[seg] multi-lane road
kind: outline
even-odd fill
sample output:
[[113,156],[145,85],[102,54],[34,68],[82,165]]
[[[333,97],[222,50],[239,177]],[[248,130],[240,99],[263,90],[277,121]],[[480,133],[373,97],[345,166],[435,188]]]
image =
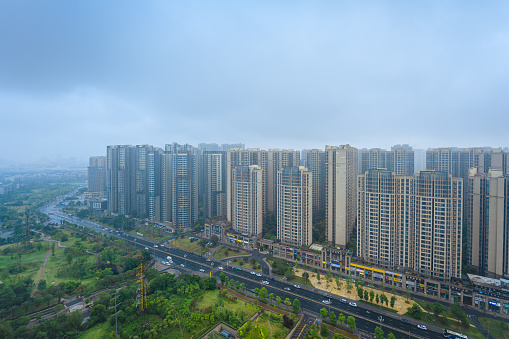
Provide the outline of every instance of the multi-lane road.
[[[288,298],[292,301],[295,297],[300,300],[302,310],[319,318],[321,308],[334,311],[336,315],[342,313],[346,316],[355,316],[357,329],[373,334],[376,326],[381,327],[386,336],[390,331],[398,338],[443,338],[442,328],[427,324],[427,330],[418,329],[417,325],[422,323],[414,320],[405,318],[400,315],[378,309],[378,308],[359,303],[355,306],[350,306],[348,302],[356,302],[345,298],[347,303],[341,301],[342,297],[332,294],[325,296],[323,291],[305,287],[297,288],[292,284],[263,275],[259,277],[243,269],[239,270],[227,265],[225,261],[212,260],[184,250],[168,246],[167,244],[154,242],[141,237],[114,230],[87,220],[82,220],[76,217],[68,215],[60,211],[56,202],[43,207],[41,211],[48,214],[53,222],[60,223],[62,219],[107,235],[123,239],[134,245],[138,249],[147,249],[159,260],[171,256],[174,264],[170,267],[180,271],[207,276],[211,275],[217,278],[222,270],[230,278],[245,284],[247,290],[252,290],[257,287],[266,287],[269,293],[279,296],[283,299]],[[322,302],[330,299],[331,304],[327,305]],[[268,285],[261,282],[268,281]]]

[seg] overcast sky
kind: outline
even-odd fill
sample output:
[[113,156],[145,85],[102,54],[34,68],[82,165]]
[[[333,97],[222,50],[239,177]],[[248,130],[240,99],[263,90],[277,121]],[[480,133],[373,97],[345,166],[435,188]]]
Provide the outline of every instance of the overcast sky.
[[350,144],[356,147],[389,147],[397,143],[407,143],[417,148],[445,146],[508,146],[509,98],[509,2],[504,1],[231,1],[37,1],[5,0],[0,2],[0,156],[4,163],[24,159],[37,159],[53,154],[85,160],[91,155],[105,155],[107,144],[149,144],[162,147],[172,142],[197,144],[201,142],[231,143],[242,142],[248,147],[273,148],[322,148],[326,145]]

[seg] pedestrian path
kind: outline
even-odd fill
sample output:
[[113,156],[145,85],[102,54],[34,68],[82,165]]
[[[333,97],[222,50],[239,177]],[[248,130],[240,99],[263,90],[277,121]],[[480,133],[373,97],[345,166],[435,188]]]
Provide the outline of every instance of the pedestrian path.
[[306,335],[309,330],[315,321],[315,318],[310,316],[305,313],[304,313],[300,323],[299,324],[296,328],[291,337],[291,339],[300,339],[305,338]]

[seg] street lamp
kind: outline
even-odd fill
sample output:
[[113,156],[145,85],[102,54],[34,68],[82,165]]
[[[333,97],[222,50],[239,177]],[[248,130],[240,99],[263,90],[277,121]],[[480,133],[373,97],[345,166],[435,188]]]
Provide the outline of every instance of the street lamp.
[[187,266],[186,263],[187,254],[184,254],[185,263],[184,266]]

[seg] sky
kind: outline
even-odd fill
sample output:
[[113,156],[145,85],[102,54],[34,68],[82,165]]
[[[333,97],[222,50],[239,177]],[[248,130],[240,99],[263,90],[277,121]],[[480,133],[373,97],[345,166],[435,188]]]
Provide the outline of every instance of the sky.
[[89,156],[105,155],[107,144],[148,144],[161,147],[168,143],[244,143],[247,147],[303,149],[345,144],[360,148],[387,147],[396,144],[409,144],[415,148],[441,147],[508,146],[509,98],[509,1],[447,1],[191,1],[38,1],[2,0],[0,6],[0,163],[31,161],[57,154],[86,161]]

